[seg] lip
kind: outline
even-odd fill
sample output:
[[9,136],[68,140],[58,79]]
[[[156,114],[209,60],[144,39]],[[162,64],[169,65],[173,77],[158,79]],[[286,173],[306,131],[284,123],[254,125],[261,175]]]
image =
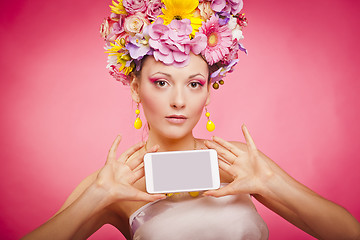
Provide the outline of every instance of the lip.
[[180,124],[184,123],[187,119],[187,117],[183,115],[179,115],[173,114],[175,115],[169,115],[165,117],[168,122],[175,124]]

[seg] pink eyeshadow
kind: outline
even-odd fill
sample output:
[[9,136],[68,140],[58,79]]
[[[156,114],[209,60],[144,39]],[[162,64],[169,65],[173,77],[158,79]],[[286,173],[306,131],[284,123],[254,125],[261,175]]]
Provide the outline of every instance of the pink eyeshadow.
[[149,79],[152,83],[160,79],[161,78],[157,78],[155,77],[153,78],[149,78]]

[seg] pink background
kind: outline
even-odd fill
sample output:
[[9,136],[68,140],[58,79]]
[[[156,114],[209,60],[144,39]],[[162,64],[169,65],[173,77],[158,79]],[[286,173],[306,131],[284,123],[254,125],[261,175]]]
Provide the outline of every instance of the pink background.
[[[106,73],[106,56],[98,30],[103,18],[108,15],[110,1],[68,0],[58,1],[21,0],[17,1],[0,1],[0,58],[1,76],[0,97],[1,101],[0,176],[0,239],[17,239],[47,220],[62,204],[70,193],[82,179],[103,165],[109,148],[117,133],[121,133],[123,137],[122,150],[142,139],[142,132],[132,128],[135,107],[130,98],[129,89],[120,85]],[[244,33],[245,37],[244,44],[249,50],[248,57],[243,54],[235,72],[227,78],[219,91],[214,92],[209,110],[216,125],[215,134],[230,140],[244,140],[240,129],[241,123],[246,123],[258,147],[294,177],[327,198],[347,208],[356,218],[360,220],[360,173],[359,138],[360,134],[359,79],[360,47],[359,16],[360,2],[355,0],[276,1],[260,0],[247,0],[244,10],[249,20],[249,26]],[[270,231],[270,239],[313,239],[262,206],[258,206],[259,211],[267,223]],[[120,234],[110,226],[105,226],[90,239],[119,239]],[[205,129],[206,118],[202,118],[195,131],[196,136],[206,138],[211,136]]]

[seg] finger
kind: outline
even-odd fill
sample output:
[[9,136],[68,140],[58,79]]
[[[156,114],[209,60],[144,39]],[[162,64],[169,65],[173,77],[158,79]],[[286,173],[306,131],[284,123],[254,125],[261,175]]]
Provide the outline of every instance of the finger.
[[144,142],[140,142],[136,144],[131,147],[122,154],[121,155],[118,160],[119,161],[125,163],[130,156],[132,155],[144,146]]
[[224,171],[230,175],[230,176],[234,176],[235,174],[235,173],[232,167],[226,162],[222,160],[219,160],[218,164],[220,169]]
[[245,125],[245,124],[242,125],[242,129],[247,145],[250,150],[255,150],[257,149],[255,144],[246,126]]
[[236,194],[232,186],[232,183],[231,183],[227,185],[226,186],[221,188],[217,190],[210,190],[203,193],[204,196],[207,196],[220,197],[228,195],[232,195]]
[[222,146],[226,149],[233,153],[237,158],[243,151],[238,148],[238,147],[231,143],[219,137],[215,136],[213,136],[213,140],[217,143]]
[[138,167],[142,162],[143,164],[143,159],[145,154],[148,153],[154,152],[158,151],[159,147],[159,145],[155,145],[149,150],[145,152],[145,151],[140,154],[132,159],[126,162],[126,163],[131,170],[133,170]]
[[216,150],[219,156],[225,159],[230,163],[233,163],[235,161],[236,157],[236,155],[235,155],[231,152],[222,146],[210,141],[205,141],[205,145],[208,147]]
[[115,161],[116,159],[116,151],[118,146],[120,142],[122,137],[119,134],[115,139],[108,153],[107,159],[106,163],[107,162]]
[[135,171],[134,172],[133,178],[130,184],[132,184],[136,182],[140,179],[145,176],[145,174],[144,167],[142,167],[140,168]]
[[218,156],[218,160],[220,160],[230,165],[231,163],[226,160],[226,159],[219,155]]
[[165,194],[150,194],[143,192],[139,190],[138,190],[137,194],[134,200],[141,201],[147,201],[152,202],[158,200],[167,198]]

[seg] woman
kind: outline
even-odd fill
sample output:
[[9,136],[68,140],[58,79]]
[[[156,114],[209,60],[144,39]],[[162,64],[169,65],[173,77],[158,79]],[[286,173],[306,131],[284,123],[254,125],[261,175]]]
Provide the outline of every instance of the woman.
[[[78,186],[55,216],[46,223],[28,235],[24,239],[46,239],[50,236],[60,239],[83,239],[89,236],[104,224],[110,223],[119,229],[126,238],[149,239],[267,239],[268,232],[265,224],[256,212],[249,196],[251,195],[270,209],[309,234],[320,239],[360,239],[360,223],[341,207],[323,198],[292,178],[270,159],[258,150],[245,125],[241,126],[247,143],[228,142],[218,137],[208,140],[194,138],[192,131],[200,118],[203,110],[210,102],[210,83],[217,89],[223,82],[221,78],[236,64],[237,50],[245,50],[238,43],[242,36],[241,31],[247,20],[238,14],[242,6],[242,1],[231,1],[232,4],[221,5],[222,1],[204,2],[188,1],[155,1],[139,3],[124,0],[111,6],[113,14],[103,27],[110,55],[108,68],[116,79],[130,85],[133,101],[141,105],[147,120],[149,133],[147,141],[136,144],[117,157],[116,150],[121,140],[120,135],[116,138],[110,149],[106,163],[101,169],[89,176]],[[144,170],[142,164],[144,154],[148,152],[198,149],[212,148],[218,151],[222,185],[221,189],[203,192],[201,196],[192,196],[185,194],[168,197],[162,194],[148,194],[145,190]],[[141,125],[137,119],[135,125],[138,129]],[[214,127],[209,119],[209,131]],[[176,12],[187,8],[188,12]]]

